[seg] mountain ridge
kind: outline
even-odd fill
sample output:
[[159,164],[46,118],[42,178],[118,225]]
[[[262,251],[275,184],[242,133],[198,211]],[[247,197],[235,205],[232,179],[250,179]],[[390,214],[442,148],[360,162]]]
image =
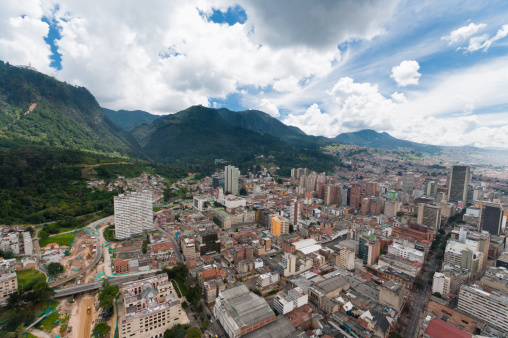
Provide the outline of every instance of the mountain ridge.
[[128,110],[117,110],[117,111],[102,107],[104,113],[111,121],[124,130],[128,131],[132,129],[138,125],[144,123],[150,123],[157,119],[161,117],[160,115],[154,115],[142,110],[136,110],[132,111]]

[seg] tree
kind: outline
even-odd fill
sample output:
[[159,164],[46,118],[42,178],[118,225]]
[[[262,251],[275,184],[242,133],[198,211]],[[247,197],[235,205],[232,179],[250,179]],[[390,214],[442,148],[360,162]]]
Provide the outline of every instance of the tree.
[[142,254],[146,254],[147,253],[148,245],[148,244],[147,240],[144,240],[142,246]]
[[201,337],[201,333],[199,328],[197,327],[192,327],[188,329],[187,330],[187,338],[199,338]]
[[44,239],[49,237],[49,235],[46,231],[42,230],[38,233],[38,237],[41,239]]
[[99,307],[103,308],[104,309],[109,307],[112,306],[115,298],[118,298],[119,294],[119,289],[117,285],[110,285],[110,284],[106,279],[103,283],[98,299],[99,299]]
[[19,306],[23,301],[23,293],[20,291],[16,291],[12,293],[11,293],[8,298],[7,301],[7,307],[13,309],[15,309],[19,307]]
[[184,310],[188,308],[188,304],[185,300],[184,302],[182,302],[181,306]]
[[433,296],[440,298],[442,298],[442,296],[440,292],[436,292],[432,294],[435,295]]
[[60,263],[56,262],[51,262],[47,267],[48,273],[52,276],[56,274],[60,273],[64,271],[64,268]]
[[239,192],[240,195],[242,196],[246,196],[247,194],[247,190],[243,187],[242,187]]
[[206,330],[210,325],[210,323],[208,319],[205,319],[202,323],[202,328]]
[[397,218],[398,217],[402,217],[404,214],[404,213],[399,211],[399,212],[396,213]]
[[[33,287],[32,292],[33,290],[34,301],[37,303],[43,303],[48,302],[50,298],[54,296],[55,292],[53,288],[49,287],[48,283],[45,281],[41,281],[36,284]],[[32,297],[26,296],[30,299]]]
[[92,335],[102,337],[106,335],[111,331],[111,327],[106,323],[108,322],[99,322],[95,327],[92,332]]
[[213,221],[217,226],[221,226],[221,223],[218,217],[216,216],[213,217]]

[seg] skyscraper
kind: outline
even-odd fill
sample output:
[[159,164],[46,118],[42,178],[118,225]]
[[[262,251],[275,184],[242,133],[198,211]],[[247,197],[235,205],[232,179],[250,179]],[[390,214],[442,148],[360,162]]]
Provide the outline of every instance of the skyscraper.
[[403,180],[402,181],[402,188],[403,192],[410,194],[414,193],[413,192],[414,184],[414,173],[410,172],[406,172],[408,173],[403,173],[402,176]]
[[470,178],[470,166],[463,166],[458,165],[454,166],[453,165],[450,181],[448,193],[448,201],[456,203],[460,201],[466,204],[467,200],[468,187]]
[[482,202],[481,219],[481,229],[488,232],[493,235],[498,235],[501,231],[503,216],[502,205],[497,203],[490,203]]
[[238,195],[238,182],[240,173],[239,169],[233,166],[229,165],[225,167],[224,172],[225,173],[224,180],[225,189],[226,193],[229,193],[234,195]]
[[121,195],[114,197],[115,227],[115,239],[125,239],[135,234],[139,234],[145,231],[153,229],[153,218],[152,195],[151,191],[144,190]]

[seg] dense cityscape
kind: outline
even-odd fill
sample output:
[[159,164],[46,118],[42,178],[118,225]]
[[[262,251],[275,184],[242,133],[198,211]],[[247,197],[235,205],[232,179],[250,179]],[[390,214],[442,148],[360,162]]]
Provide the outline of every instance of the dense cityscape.
[[[65,323],[52,323],[50,331],[88,336],[92,329],[106,325],[121,337],[156,337],[191,336],[194,327],[198,335],[238,337],[444,337],[505,337],[508,330],[508,254],[505,250],[506,203],[505,182],[493,176],[479,176],[486,170],[465,165],[446,166],[406,161],[395,171],[369,165],[371,159],[363,161],[358,157],[329,175],[294,167],[289,178],[278,176],[276,167],[255,166],[243,173],[231,164],[200,180],[191,176],[170,184],[163,177],[146,173],[129,179],[120,176],[109,182],[93,179],[87,182],[90,189],[123,191],[114,200],[114,215],[94,221],[80,230],[50,235],[44,233],[48,226],[5,226],[0,249],[14,257],[2,260],[3,302],[11,304],[27,285],[17,285],[29,273],[47,274],[49,286],[56,289],[51,295],[59,304],[54,311],[65,318]],[[118,287],[109,302],[102,299],[104,290]]]

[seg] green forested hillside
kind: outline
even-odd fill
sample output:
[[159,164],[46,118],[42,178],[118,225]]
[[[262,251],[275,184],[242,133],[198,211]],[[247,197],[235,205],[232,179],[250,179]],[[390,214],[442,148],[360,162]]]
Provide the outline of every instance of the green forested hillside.
[[107,118],[91,93],[85,87],[75,87],[33,70],[11,66],[0,61],[0,137],[6,139],[22,139],[40,142],[49,146],[82,150],[113,155],[141,157],[141,150],[133,138],[126,132],[114,124]]
[[[201,106],[193,106],[183,111],[162,117],[147,125],[141,125],[133,129],[132,133],[149,157],[157,161],[169,163],[185,163],[198,164],[209,163],[219,157],[238,166],[247,166],[255,163],[256,156],[263,155],[264,159],[272,155],[275,159],[274,164],[279,165],[283,170],[293,166],[303,166],[322,171],[330,171],[337,162],[332,156],[326,155],[316,150],[310,150],[303,146],[289,144],[269,133],[263,133],[257,132],[253,121],[249,122],[247,128],[242,126],[242,118],[233,122],[235,112],[229,112],[226,120],[220,110],[208,108]],[[316,149],[315,145],[308,146]]]
[[106,108],[102,108],[103,111],[108,118],[114,123],[126,131],[128,131],[137,126],[144,123],[150,123],[162,116],[154,115],[144,111],[138,110],[132,111],[124,110],[120,110],[116,111]]
[[190,169],[180,166],[168,167],[154,163],[130,161],[75,150],[63,149],[22,141],[6,141],[0,139],[0,224],[29,223],[39,223],[63,219],[103,210],[113,214],[113,196],[117,195],[118,191],[109,192],[105,190],[89,189],[86,185],[87,178],[82,175],[82,168],[92,165],[97,173],[96,179],[115,180],[117,174],[129,176],[136,176],[143,172],[154,172],[174,180],[185,176]]

